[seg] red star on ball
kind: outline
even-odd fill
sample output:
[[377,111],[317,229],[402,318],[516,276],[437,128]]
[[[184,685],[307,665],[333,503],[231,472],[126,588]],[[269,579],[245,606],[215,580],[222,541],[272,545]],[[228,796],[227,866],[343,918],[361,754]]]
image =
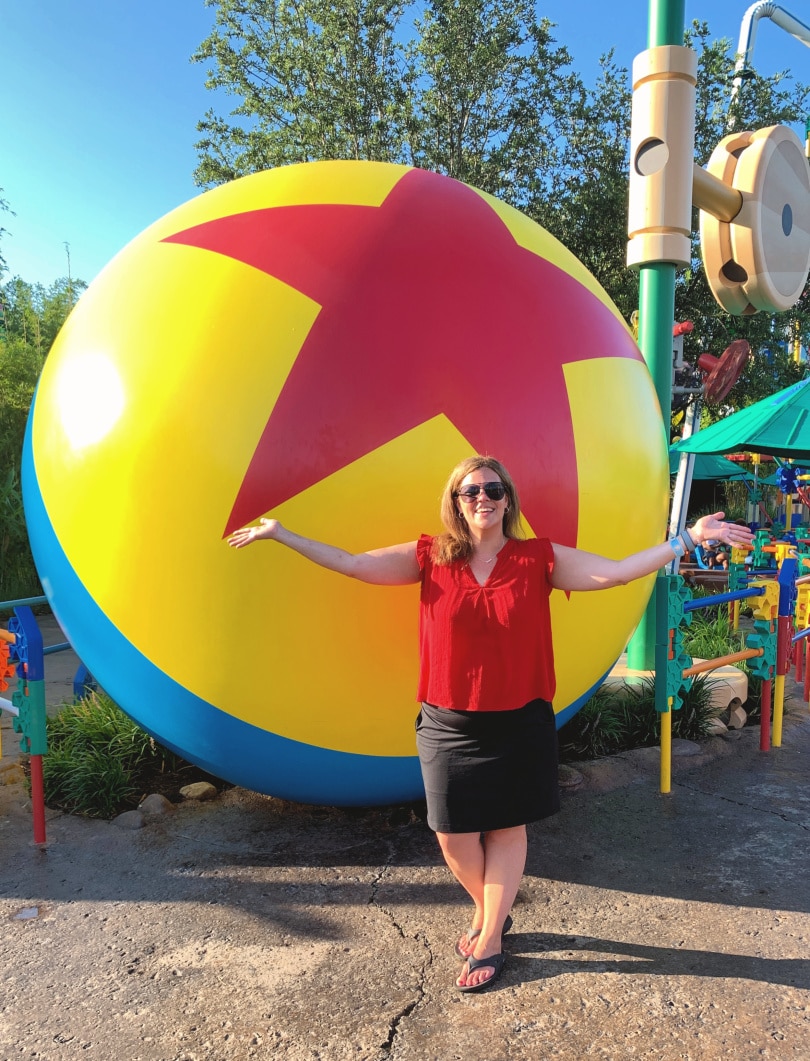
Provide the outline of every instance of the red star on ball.
[[409,169],[379,206],[324,204],[271,207],[213,220],[167,237],[166,242],[189,245],[226,255],[270,274],[310,297],[321,307],[269,417],[232,508],[225,536],[398,436],[443,413],[477,452],[495,454],[510,470],[518,486],[525,514],[536,531],[564,544],[576,545],[578,497],[576,453],[563,368],[566,363],[602,356],[641,359],[631,336],[611,312],[565,271],[519,245],[491,205],[471,188],[446,177]]

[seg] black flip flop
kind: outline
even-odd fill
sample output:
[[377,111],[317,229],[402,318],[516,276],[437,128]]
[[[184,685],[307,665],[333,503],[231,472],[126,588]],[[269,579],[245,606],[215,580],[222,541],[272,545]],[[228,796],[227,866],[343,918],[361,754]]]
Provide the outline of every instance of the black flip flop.
[[[502,939],[510,930],[513,926],[513,922],[511,915],[507,915],[502,931]],[[459,946],[459,940],[454,944],[454,952],[457,957],[463,961],[468,960],[469,955],[463,953]],[[476,938],[480,935],[481,929],[471,930],[466,935],[467,940],[472,944]]]
[[476,984],[468,986],[457,985],[458,991],[466,993],[479,992],[487,988],[495,982],[502,974],[505,962],[505,954],[501,953],[478,959],[473,957],[467,958],[468,972],[483,967],[493,967],[493,975],[486,980]]

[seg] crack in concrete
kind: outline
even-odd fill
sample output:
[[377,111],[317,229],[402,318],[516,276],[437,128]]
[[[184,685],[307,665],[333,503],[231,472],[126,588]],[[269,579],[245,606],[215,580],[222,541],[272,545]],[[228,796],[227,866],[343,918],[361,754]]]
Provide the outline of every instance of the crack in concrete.
[[683,782],[676,782],[676,787],[707,797],[713,797],[718,800],[729,803],[734,806],[750,811],[758,811],[778,818],[787,824],[794,825],[803,831],[810,832],[810,826],[802,823],[759,803],[753,802],[736,800],[717,792],[708,791],[696,785],[690,785]]
[[[414,938],[421,943],[425,952],[425,958],[419,970],[419,978],[415,997],[390,1019],[387,1038],[380,1046],[380,1058],[392,1059],[396,1039],[403,1023],[425,999],[427,992],[426,987],[427,971],[432,963],[433,957],[427,936],[419,934]],[[389,855],[371,884],[371,893],[368,900],[368,905],[373,905],[389,918],[391,923],[402,939],[408,938],[391,910],[378,901],[378,893],[383,879],[390,869],[395,853],[394,846],[390,844]]]
[[424,984],[424,976],[423,976],[418,996],[400,1011],[390,1022],[387,1041],[382,1044],[380,1048],[383,1052],[382,1056],[388,1058],[392,1058],[395,1040],[399,1033],[400,1025],[416,1008],[423,1000],[425,995]]

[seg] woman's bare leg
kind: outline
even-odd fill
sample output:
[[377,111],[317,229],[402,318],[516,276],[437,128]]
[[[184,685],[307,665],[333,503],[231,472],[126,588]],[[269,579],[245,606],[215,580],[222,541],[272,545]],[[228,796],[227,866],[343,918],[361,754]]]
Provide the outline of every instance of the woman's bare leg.
[[444,859],[453,874],[472,899],[475,905],[475,909],[471,929],[480,929],[484,922],[484,885],[485,855],[480,833],[440,833],[436,834]]
[[[501,930],[516,896],[525,867],[527,842],[525,826],[485,832],[482,845],[479,834],[437,834],[441,849],[449,867],[475,903],[475,914],[472,927],[482,929],[475,941],[472,953],[477,959],[501,952]],[[459,986],[471,986],[488,980],[493,974],[492,967],[484,966],[467,975],[466,965],[457,982]]]

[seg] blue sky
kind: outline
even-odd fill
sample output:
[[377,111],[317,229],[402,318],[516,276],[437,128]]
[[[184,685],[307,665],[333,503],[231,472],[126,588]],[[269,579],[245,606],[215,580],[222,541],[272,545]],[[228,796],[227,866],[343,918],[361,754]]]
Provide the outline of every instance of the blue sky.
[[[126,243],[156,219],[200,192],[194,185],[196,123],[215,99],[204,87],[205,67],[188,60],[213,23],[213,12],[200,0],[0,0],[0,59],[4,101],[0,145],[0,189],[17,216],[0,215],[0,225],[8,230],[1,244],[11,274],[46,284],[67,273],[67,242],[73,275],[89,282]],[[647,0],[538,0],[538,12],[557,24],[556,38],[572,52],[574,68],[589,82],[596,76],[599,55],[613,46],[619,63],[629,68],[635,54],[647,47]],[[789,68],[799,80],[810,81],[810,51],[767,19],[760,20],[755,51],[756,65],[764,75]],[[735,46],[749,0],[686,0],[686,18],[707,20],[714,36],[728,36]],[[780,6],[810,24],[808,0],[785,0]]]

